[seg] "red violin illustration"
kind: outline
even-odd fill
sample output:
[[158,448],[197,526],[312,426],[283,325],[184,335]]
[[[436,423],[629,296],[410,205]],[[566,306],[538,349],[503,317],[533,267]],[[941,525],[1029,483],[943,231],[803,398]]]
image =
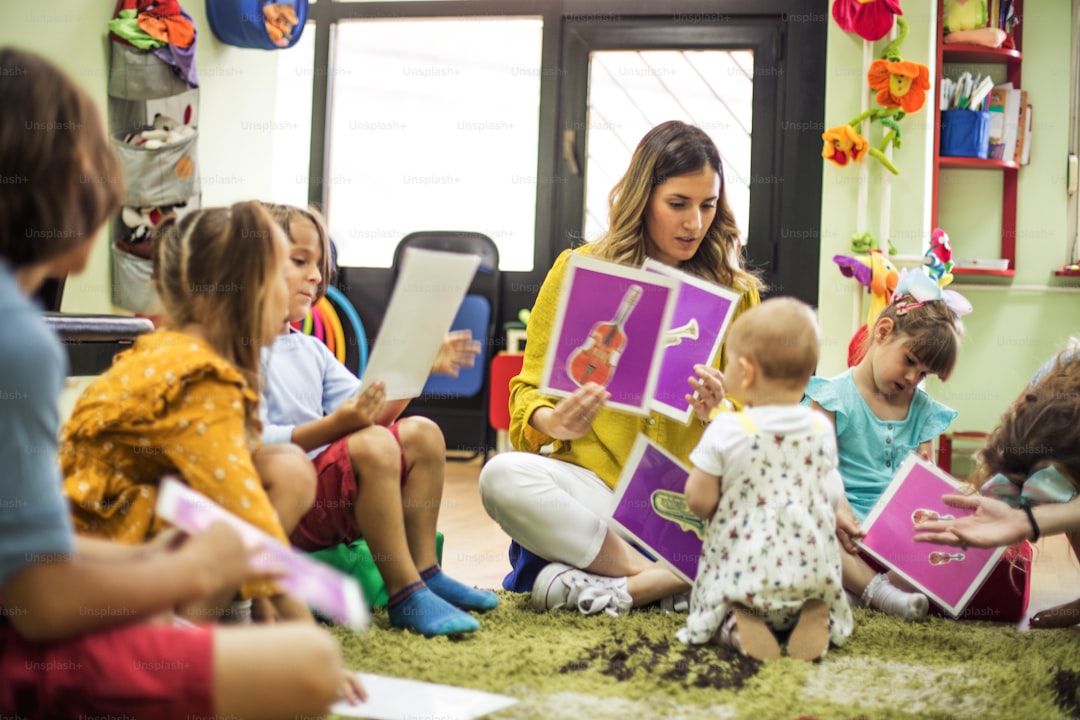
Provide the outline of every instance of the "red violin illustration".
[[638,285],[631,285],[627,290],[613,320],[609,322],[598,322],[593,326],[585,343],[575,350],[567,360],[567,369],[570,376],[579,386],[591,382],[606,386],[613,376],[619,357],[628,341],[622,327],[630,313],[642,295],[643,289]]

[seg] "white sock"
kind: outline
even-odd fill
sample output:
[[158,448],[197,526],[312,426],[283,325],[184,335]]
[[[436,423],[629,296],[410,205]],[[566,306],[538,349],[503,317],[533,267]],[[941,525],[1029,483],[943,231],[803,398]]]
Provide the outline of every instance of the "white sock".
[[863,592],[862,599],[866,604],[887,614],[899,616],[909,620],[914,620],[924,618],[928,610],[928,599],[920,593],[912,593],[906,592],[894,586],[884,574],[878,574],[871,581]]

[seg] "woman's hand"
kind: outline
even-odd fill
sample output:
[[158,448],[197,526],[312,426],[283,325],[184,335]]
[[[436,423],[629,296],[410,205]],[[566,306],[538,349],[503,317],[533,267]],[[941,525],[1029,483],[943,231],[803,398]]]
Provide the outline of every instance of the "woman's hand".
[[944,495],[941,500],[950,507],[973,510],[974,514],[951,520],[939,520],[920,523],[915,526],[914,541],[964,547],[994,547],[1012,544],[1028,538],[1033,530],[1025,512],[999,500],[979,495]]
[[693,367],[697,376],[688,378],[688,382],[694,389],[693,394],[688,394],[684,397],[692,407],[697,418],[703,421],[708,421],[713,411],[724,399],[725,391],[723,374],[719,370],[703,364],[697,364]]
[[332,414],[335,424],[343,436],[370,426],[375,423],[386,402],[386,393],[385,382],[377,381],[364,388],[361,393],[343,402]]
[[470,329],[449,332],[443,341],[431,372],[435,374],[445,375],[457,378],[462,367],[473,367],[477,356],[481,350],[481,342],[472,338]]
[[538,430],[557,440],[573,440],[582,437],[588,433],[596,416],[610,397],[610,393],[602,386],[589,382],[569,396],[563,399],[553,408],[540,408],[533,415],[531,421]]

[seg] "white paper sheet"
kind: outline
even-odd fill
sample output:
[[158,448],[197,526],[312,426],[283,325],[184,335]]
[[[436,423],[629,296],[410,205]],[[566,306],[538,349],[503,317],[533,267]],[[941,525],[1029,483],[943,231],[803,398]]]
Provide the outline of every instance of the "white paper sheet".
[[518,702],[517,698],[470,689],[365,673],[356,673],[368,694],[368,702],[355,705],[340,701],[331,707],[330,712],[341,716],[365,718],[372,720],[405,720],[409,718],[436,718],[448,720],[470,720],[499,711]]
[[386,383],[387,400],[414,398],[421,394],[442,342],[449,330],[481,260],[477,255],[408,248],[377,338],[362,377],[364,384],[381,380]]

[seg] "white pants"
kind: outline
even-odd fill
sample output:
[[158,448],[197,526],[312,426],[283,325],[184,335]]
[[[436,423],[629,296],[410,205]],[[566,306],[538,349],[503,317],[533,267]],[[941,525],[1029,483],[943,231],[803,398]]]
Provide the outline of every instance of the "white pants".
[[496,455],[482,468],[479,479],[479,490],[486,511],[511,537],[528,550],[543,558],[581,568],[589,566],[598,556],[608,529],[607,522],[611,512],[612,490],[593,472],[577,465],[527,452],[510,452]]

